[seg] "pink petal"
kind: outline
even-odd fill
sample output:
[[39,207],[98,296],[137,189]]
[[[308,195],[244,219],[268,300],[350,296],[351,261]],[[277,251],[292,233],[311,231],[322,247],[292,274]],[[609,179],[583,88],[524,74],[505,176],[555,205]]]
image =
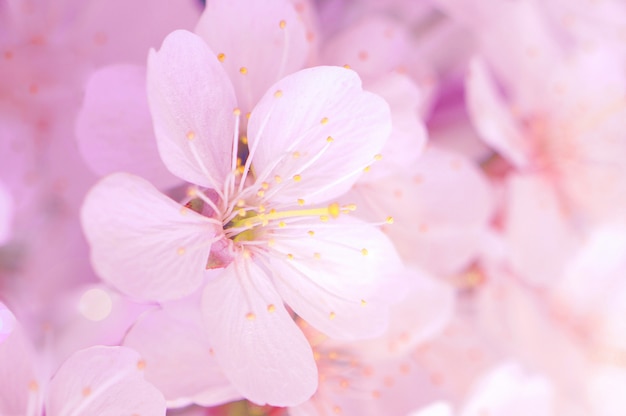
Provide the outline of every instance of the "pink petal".
[[200,37],[185,31],[175,31],[166,38],[160,50],[150,52],[148,63],[148,99],[153,119],[159,152],[165,164],[173,174],[195,184],[217,188],[222,185],[226,174],[230,171],[232,146],[236,118],[233,113],[237,103],[231,82],[217,58]]
[[358,178],[365,167],[371,165],[389,137],[391,126],[389,107],[380,97],[362,90],[360,80],[354,71],[335,67],[316,67],[300,71],[285,78],[272,87],[255,108],[249,121],[248,134],[253,166],[260,181],[267,179],[272,180],[277,176],[283,178],[280,192],[273,198],[278,202],[293,202],[300,198],[310,203],[326,201],[347,191]]
[[579,243],[579,236],[568,218],[568,214],[551,185],[546,179],[538,175],[515,175],[510,178],[508,185],[508,195],[505,234],[509,244],[510,257],[514,268],[526,281],[540,285],[553,284],[563,273],[567,262],[573,255]]
[[446,402],[441,401],[432,404],[420,410],[411,413],[407,416],[454,416],[454,413],[450,404]]
[[8,189],[0,181],[0,245],[4,244],[11,238],[12,232],[12,225],[14,213],[14,206],[13,199],[10,194]]
[[438,149],[434,146],[429,146],[410,176],[393,176],[383,180],[356,186],[344,199],[357,203],[357,213],[370,221],[379,221],[386,216],[393,216],[394,224],[383,226],[404,259],[435,274],[448,275],[459,272],[470,264],[480,253],[480,242],[486,230],[493,211],[493,196],[489,183],[477,167],[462,155]]
[[144,177],[161,189],[180,183],[180,179],[173,176],[167,169],[161,160],[158,152],[147,100],[145,67],[128,65],[116,65],[104,68],[94,73],[88,82],[83,105],[76,122],[76,133],[81,153],[93,171],[102,176],[119,171],[131,173]]
[[369,340],[361,341],[358,347],[367,351],[367,355],[372,358],[377,357],[383,359],[391,357],[400,357],[407,354],[420,345],[440,334],[452,319],[455,309],[455,292],[451,285],[445,282],[435,279],[416,270],[408,268],[406,273],[411,280],[409,292],[403,300],[392,307],[389,326],[384,336]]
[[0,335],[4,330],[5,326],[12,327],[10,333],[5,332],[0,342],[0,399],[0,415],[26,415],[29,408],[37,412],[41,396],[41,380],[35,372],[35,364],[36,356],[33,346],[22,327],[17,325],[9,311],[0,302]]
[[311,397],[317,387],[317,371],[311,348],[308,342],[283,305],[282,301],[269,282],[267,274],[259,266],[249,259],[242,259],[235,262],[225,270],[222,276],[208,283],[204,291],[203,304],[204,316],[211,340],[211,349],[225,374],[244,397],[258,404],[270,404],[276,406],[291,406],[302,402]]
[[374,83],[366,84],[367,90],[380,95],[389,103],[391,111],[393,129],[389,138],[381,153],[383,157],[381,161],[372,167],[371,172],[361,177],[361,181],[370,181],[393,172],[404,172],[410,167],[414,166],[422,153],[428,137],[425,125],[418,115],[418,109],[422,107],[425,99],[425,94],[408,76],[394,72],[378,78]]
[[348,65],[356,71],[365,79],[370,79],[385,75],[398,68],[407,57],[408,47],[408,38],[406,29],[395,19],[378,14],[363,18],[358,22],[328,41],[322,53],[321,61],[326,64],[339,66]]
[[375,227],[353,220],[339,218],[327,227],[310,224],[315,233],[312,237],[305,235],[295,239],[293,235],[276,234],[272,254],[271,263],[275,284],[284,301],[299,315],[317,329],[333,338],[350,340],[381,335],[387,326],[389,293],[400,289],[397,275],[401,273],[400,261],[392,244],[380,230]]
[[123,347],[107,347],[97,346],[75,352],[58,370],[50,383],[46,405],[46,414],[50,416],[64,415],[83,416],[97,415],[106,416],[119,416],[123,414],[165,415],[166,405],[162,395],[156,388],[144,380],[143,373],[144,362],[136,351]]
[[555,415],[553,405],[553,389],[548,380],[544,377],[525,374],[522,368],[518,365],[509,363],[497,367],[488,374],[481,382],[477,384],[469,402],[461,413],[461,416],[480,416],[486,413],[495,416],[524,416],[528,415],[547,416]]
[[[216,54],[223,54],[222,64],[233,83],[241,110],[245,113],[249,113],[270,86],[283,77],[302,68],[308,53],[308,45],[303,22],[296,12],[290,0],[266,0],[262,2],[251,2],[247,0],[209,0],[195,32],[201,36]],[[242,28],[242,30],[233,30],[233,28]]]
[[471,63],[468,76],[466,80],[467,98],[467,104],[472,120],[482,139],[517,167],[528,165],[531,150],[530,145],[516,121],[497,91],[488,73],[485,64],[476,57]]
[[164,309],[151,312],[138,321],[125,337],[124,345],[133,348],[141,354],[146,363],[145,374],[146,380],[155,385],[164,395],[169,407],[177,407],[195,403],[211,406],[238,399],[240,395],[224,376],[215,359],[209,352],[209,342],[201,317],[201,312],[193,299],[186,298],[180,301],[167,303]]
[[207,218],[185,208],[161,194],[148,182],[141,178],[129,174],[119,173],[108,176],[95,185],[86,197],[81,214],[84,231],[91,246],[91,259],[96,272],[104,279],[126,294],[141,299],[160,301],[179,298],[192,292],[201,285],[212,239],[215,234],[215,225]]
[[[66,12],[75,18],[69,36],[79,49],[79,53],[98,65],[125,62],[143,65],[148,50],[158,45],[169,32],[178,29],[192,29],[200,15],[201,8],[197,0],[180,0],[174,8],[169,0],[111,0],[104,2],[83,2],[79,0],[67,1]],[[141,25],[141,30],[136,29]]]
[[626,372],[621,366],[607,365],[602,365],[594,371],[591,377],[587,380],[589,401],[590,405],[590,414],[606,416],[619,416],[626,405],[626,400],[624,393],[626,386]]
[[15,318],[10,310],[3,304],[5,303],[0,302],[0,343],[6,340],[11,334],[16,326],[16,322]]

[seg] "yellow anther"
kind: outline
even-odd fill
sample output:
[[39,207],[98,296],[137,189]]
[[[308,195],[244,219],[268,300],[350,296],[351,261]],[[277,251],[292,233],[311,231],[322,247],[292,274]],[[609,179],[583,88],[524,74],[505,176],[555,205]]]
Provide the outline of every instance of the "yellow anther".
[[275,209],[271,209],[270,212],[270,214],[276,214],[277,211]]
[[328,206],[328,211],[329,213],[332,218],[336,218],[339,217],[341,211],[340,210],[340,205],[336,202],[331,204]]
[[246,318],[247,320],[252,321],[256,319],[256,315],[254,313],[250,312],[246,314]]
[[394,218],[392,216],[388,216],[385,221],[388,224],[393,224],[394,222]]
[[310,236],[313,237],[315,234],[316,233],[312,230],[310,230],[306,233]]
[[346,69],[351,69],[351,66],[349,64],[345,64],[342,66]]
[[282,181],[282,180],[281,176],[277,175],[275,175],[274,180],[277,183],[281,183]]
[[186,133],[186,138],[191,141],[192,140],[194,140],[196,136],[194,131],[193,133],[191,130]]
[[286,21],[285,20],[281,20],[279,23],[279,27],[282,29],[285,29],[286,25]]
[[82,391],[82,395],[83,397],[87,397],[87,396],[91,395],[92,391],[90,387],[84,387]]
[[177,253],[178,255],[182,255],[185,254],[185,248],[181,247],[177,249]]
[[240,208],[245,206],[245,200],[243,199],[239,199],[237,203],[237,207],[241,207]]
[[278,225],[281,229],[282,228],[286,227],[286,223],[284,221],[280,221]]
[[247,112],[245,116],[247,120],[249,120],[251,116],[251,112]]
[[323,117],[320,121],[320,122],[322,125],[326,125],[328,123],[329,119],[327,117]]
[[367,302],[366,301],[362,299],[361,302],[361,306],[366,306],[367,304]]
[[293,180],[296,182],[297,182],[301,181],[302,177],[301,179],[301,175],[297,174],[293,176]]
[[242,208],[238,210],[238,215],[241,217],[245,217],[247,212],[245,208]]
[[303,206],[305,203],[304,199],[298,199],[297,201],[298,205]]
[[241,114],[241,110],[239,108],[235,108],[233,111],[233,114],[236,116],[240,116]]
[[265,182],[264,181],[261,185],[262,189],[267,190],[269,187],[269,183]]
[[334,138],[330,136],[328,136],[326,140],[328,143],[332,143],[334,140]]
[[35,392],[39,390],[39,385],[36,380],[31,380],[28,385],[28,389],[33,392]]
[[321,253],[317,252],[315,252],[313,256],[316,260],[322,259],[321,258]]
[[292,153],[292,157],[296,159],[300,157],[301,156],[300,152],[296,151]]
[[329,219],[329,217],[325,215],[321,215],[323,216],[320,216],[320,221],[325,222],[327,222]]
[[275,305],[271,304],[270,303],[267,307],[267,311],[270,313],[276,312],[275,311],[276,309]]
[[273,239],[268,239],[268,241],[267,242],[269,247],[274,247],[275,245],[275,240]]
[[245,67],[241,67],[239,70],[239,72],[243,75],[244,75],[248,73],[248,69]]
[[275,90],[274,96],[275,98],[279,98],[283,96],[283,94],[282,90],[277,90],[276,92]]
[[236,163],[237,167],[238,167],[242,166],[242,162],[243,162],[241,158],[239,157],[237,157]]
[[188,208],[183,206],[182,208],[181,206],[180,213],[182,215],[187,215],[189,210]]
[[330,320],[334,320],[336,318],[336,314],[335,313],[331,311],[329,314],[329,318]]
[[251,258],[251,254],[250,251],[246,250],[245,249],[242,253],[242,257],[245,259],[249,259]]
[[290,253],[289,254],[288,252],[287,257],[289,260],[293,260],[294,259],[294,255]]
[[371,166],[367,166],[362,170],[365,172],[369,172],[371,170]]
[[[338,353],[335,351],[330,351],[328,355],[329,359],[334,360],[338,358]],[[331,316],[334,316],[334,313],[331,312]]]
[[264,205],[259,205],[258,210],[259,213],[264,213],[266,209]]
[[353,203],[352,204],[348,204],[343,206],[342,208],[350,212],[352,212],[356,211],[357,207],[357,205]]
[[361,249],[361,253],[363,256],[367,256],[368,254],[368,250],[366,248],[362,248],[364,249]]
[[136,366],[138,370],[144,370],[146,367],[146,361],[142,359],[141,359],[137,362]]
[[263,197],[265,193],[265,191],[264,190],[260,190],[257,192],[257,196],[259,197]]
[[248,139],[246,135],[243,135],[240,139],[241,143],[245,145],[249,144],[248,143]]
[[377,154],[374,156],[374,160],[378,161],[382,160],[382,156],[383,157],[381,154]]
[[226,57],[227,56],[223,53],[219,53],[217,56],[217,57],[220,62],[224,62],[224,61]]

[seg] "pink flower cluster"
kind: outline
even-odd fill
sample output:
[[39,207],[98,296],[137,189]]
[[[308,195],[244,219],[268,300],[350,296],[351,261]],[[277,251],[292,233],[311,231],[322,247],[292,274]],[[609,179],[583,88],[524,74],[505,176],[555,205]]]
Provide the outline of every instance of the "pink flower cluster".
[[403,416],[623,416],[626,411],[626,6],[622,0],[211,0],[40,0],[0,0],[0,416],[398,415]]

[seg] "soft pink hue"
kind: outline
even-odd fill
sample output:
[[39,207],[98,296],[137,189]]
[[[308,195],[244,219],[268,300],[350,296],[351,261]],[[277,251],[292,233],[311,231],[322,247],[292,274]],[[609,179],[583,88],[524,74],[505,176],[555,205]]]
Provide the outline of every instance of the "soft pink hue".
[[16,322],[15,318],[9,309],[0,301],[0,343],[7,339],[11,334],[15,327]]
[[163,393],[168,403],[168,407],[182,407],[194,402],[204,406],[211,406],[238,399],[240,395],[226,378],[210,351],[210,336],[201,318],[199,296],[192,296],[173,302],[169,302],[160,309],[151,312],[139,319],[124,339],[123,344],[139,351],[147,363],[145,371],[146,380],[152,383]]
[[51,416],[80,415],[116,415],[134,413],[148,415],[165,415],[165,404],[161,393],[143,379],[143,370],[145,363],[137,353],[128,348],[96,346],[76,352],[57,369],[52,367],[46,352],[37,352],[22,326],[17,325],[9,336],[0,346],[0,414],[10,415],[40,416],[45,409],[46,414]]
[[456,414],[460,416],[525,416],[530,414],[540,416],[551,416],[556,415],[553,404],[553,392],[552,387],[546,378],[539,376],[527,374],[517,363],[505,363],[494,368],[478,380],[462,408],[457,412],[453,412],[451,406],[444,402],[435,403],[419,411],[413,412],[408,416],[452,416]]
[[214,0],[209,2],[194,32],[199,35],[219,58],[234,87],[239,107],[244,114],[251,112],[255,105],[272,84],[289,74],[303,68],[309,52],[309,41],[307,37],[307,28],[290,0],[266,0],[261,3],[250,2],[246,0]]
[[212,240],[217,232],[216,222],[178,204],[160,193],[147,180],[122,172],[103,178],[89,193],[82,208],[82,220],[87,238],[91,245],[92,264],[99,275],[125,293],[136,298],[159,301],[179,298],[193,292],[202,284],[207,257]]
[[58,370],[50,382],[46,404],[46,415],[64,415],[71,411],[71,415],[91,415],[114,416],[130,413],[148,415],[165,415],[165,404],[162,394],[143,379],[144,363],[136,352],[124,347],[98,347],[79,351],[70,357]]
[[[260,100],[251,115],[246,129],[250,154],[240,170],[235,152],[239,144],[239,111],[231,82],[216,56],[198,36],[180,30],[168,36],[159,52],[151,52],[148,73],[148,91],[160,155],[171,172],[190,182],[213,189],[190,188],[188,200],[201,202],[203,216],[166,198],[145,181],[127,174],[110,175],[91,191],[83,207],[82,220],[92,248],[92,261],[102,277],[134,297],[156,300],[176,299],[193,292],[202,282],[205,267],[227,266],[221,274],[211,279],[204,290],[203,308],[212,352],[228,378],[242,395],[255,402],[287,405],[302,402],[314,392],[317,373],[309,345],[282,304],[284,300],[297,314],[330,335],[351,339],[375,335],[384,331],[386,306],[390,298],[385,287],[392,284],[394,269],[399,262],[390,243],[375,227],[346,217],[353,209],[332,201],[351,187],[365,167],[374,162],[390,131],[389,110],[381,99],[360,89],[360,81],[354,72],[341,68],[322,67],[301,71],[278,81]],[[211,243],[223,239],[217,250],[210,253]],[[359,266],[359,274],[349,269]]]
[[405,175],[396,175],[376,181],[358,184],[348,196],[361,208],[358,213],[369,219],[391,214],[395,224],[383,226],[385,231],[393,241],[406,262],[415,263],[433,273],[444,276],[459,272],[469,265],[479,255],[481,243],[493,211],[493,195],[486,178],[473,164],[462,155],[442,150],[433,145],[428,148],[415,166],[405,168]]
[[148,106],[145,85],[146,81],[145,68],[137,65],[113,65],[94,72],[87,83],[84,101],[77,118],[75,131],[82,156],[96,174],[103,176],[110,173],[121,171],[135,174],[144,177],[160,188],[179,184],[180,180],[171,174],[165,167],[159,158],[155,143],[151,117]]
[[12,225],[14,214],[14,203],[11,195],[4,185],[0,181],[0,245],[5,244],[11,238],[13,225]]

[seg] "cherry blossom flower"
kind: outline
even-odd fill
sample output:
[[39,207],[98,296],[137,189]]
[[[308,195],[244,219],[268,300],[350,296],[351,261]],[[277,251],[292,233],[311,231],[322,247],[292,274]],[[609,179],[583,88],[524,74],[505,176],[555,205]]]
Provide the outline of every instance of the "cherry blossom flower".
[[438,402],[418,411],[413,412],[408,416],[452,416],[456,414],[463,416],[480,416],[484,415],[503,416],[527,415],[529,414],[545,416],[556,415],[553,404],[553,390],[549,381],[544,377],[526,374],[522,367],[515,363],[505,363],[497,366],[478,380],[462,408],[457,412],[453,412],[451,405],[445,402]]
[[[46,353],[38,353],[22,326],[16,323],[6,340],[0,344],[0,414],[8,415],[40,416],[44,414],[56,416],[75,415],[117,415],[122,414],[165,415],[165,404],[161,393],[143,379],[143,370],[146,364],[137,353],[127,347],[112,347],[96,346],[78,351],[73,354],[56,369],[52,367]],[[1,323],[7,322],[5,313],[0,312]]]
[[[387,299],[397,297],[389,291],[399,261],[392,245],[375,226],[348,217],[355,207],[332,201],[351,187],[365,168],[374,162],[390,131],[389,109],[382,99],[361,90],[358,76],[345,68],[319,67],[298,72],[279,81],[263,96],[250,115],[245,142],[240,140],[239,124],[241,113],[231,84],[216,55],[195,35],[180,30],[168,36],[159,52],[150,54],[147,86],[159,151],[170,172],[193,184],[184,207],[158,193],[147,181],[124,173],[105,177],[88,195],[82,211],[83,224],[92,249],[92,261],[99,275],[132,297],[162,301],[176,299],[196,291],[205,281],[206,269],[226,268],[205,285],[203,303],[205,323],[210,331],[212,351],[227,377],[244,396],[255,402],[281,405],[302,402],[316,387],[316,372],[310,347],[283,305],[284,301],[300,316],[331,337],[351,339],[376,335],[385,329]],[[247,142],[248,156],[239,156],[240,145]]]

